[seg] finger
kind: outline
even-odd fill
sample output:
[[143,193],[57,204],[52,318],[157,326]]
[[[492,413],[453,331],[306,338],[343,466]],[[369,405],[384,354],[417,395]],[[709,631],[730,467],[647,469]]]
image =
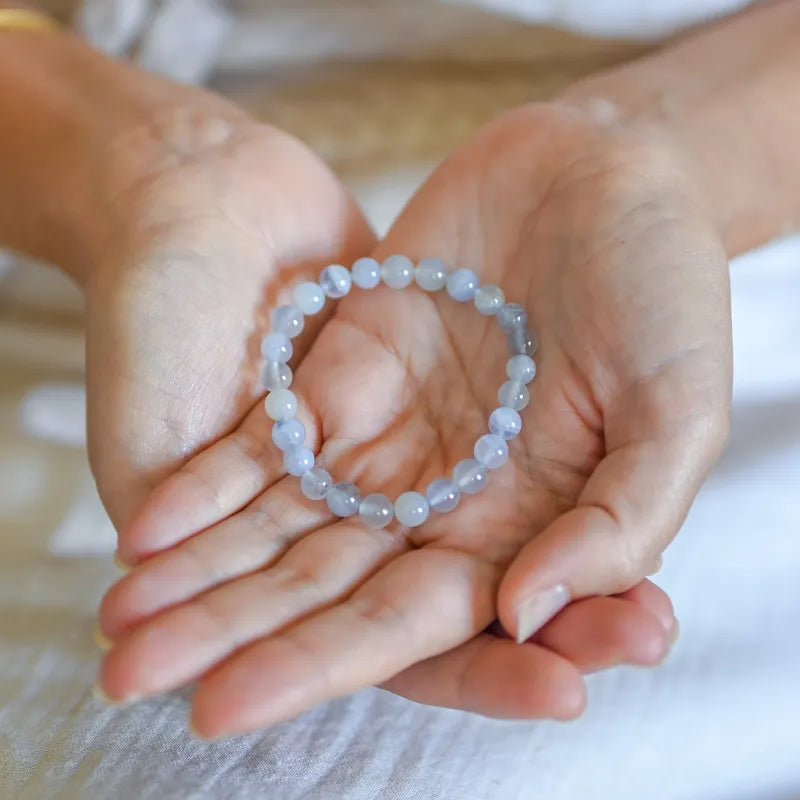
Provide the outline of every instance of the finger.
[[638,583],[679,528],[702,481],[721,448],[724,437],[720,423],[709,422],[654,439],[641,439],[622,444],[608,453],[591,476],[579,498],[576,507],[559,517],[522,549],[505,576],[498,595],[499,616],[505,627],[518,639],[527,639],[572,600],[598,594],[616,594]]
[[592,597],[571,604],[540,630],[533,640],[571,661],[583,672],[591,672],[623,664],[651,666],[661,663],[668,654],[670,647],[670,636],[657,617],[628,600],[617,597]]
[[[177,472],[166,479],[153,490],[138,513],[120,530],[118,556],[124,564],[133,565],[159,551],[163,550],[224,519],[245,506],[264,490],[286,474],[283,464],[283,453],[272,442],[270,421],[260,401],[248,415],[241,427],[193,458]],[[316,422],[300,398],[301,408],[299,415],[307,430],[309,446],[314,447],[317,435]]]
[[531,643],[519,645],[509,639],[501,639],[489,634],[482,634],[455,649],[415,664],[382,684],[383,688],[423,704],[454,708],[497,718],[526,719],[542,718],[573,719],[583,711],[586,701],[585,686],[579,671],[570,661],[544,647]]
[[108,590],[101,605],[99,618],[103,633],[113,640],[158,612],[191,599],[220,585],[244,575],[265,569],[287,551],[290,546],[304,536],[332,521],[334,517],[323,503],[313,503],[303,497],[297,479],[285,477],[241,511],[213,526],[146,560]]
[[533,641],[517,646],[509,639],[485,633],[455,649],[413,665],[384,683],[382,687],[420,703],[450,707],[501,718],[544,718],[569,719],[580,713],[586,703],[583,683],[577,679],[577,670],[586,673],[623,664],[647,666],[661,662],[670,649],[675,623],[668,597],[655,585],[645,581],[632,590],[615,598],[589,598],[572,605],[544,627]]
[[468,640],[485,627],[494,616],[494,597],[499,577],[498,568],[458,551],[427,548],[410,552],[392,561],[343,603],[318,614],[242,650],[203,679],[194,698],[193,725],[202,735],[214,737],[253,730],[293,716],[319,703],[369,685],[381,683],[416,662],[448,650]]
[[101,687],[110,698],[121,701],[168,691],[195,679],[238,649],[307,615],[342,600],[389,559],[401,553],[406,546],[403,540],[385,531],[374,531],[356,523],[344,521],[322,529],[302,539],[273,567],[231,582],[153,617],[120,639],[106,657],[101,672]]

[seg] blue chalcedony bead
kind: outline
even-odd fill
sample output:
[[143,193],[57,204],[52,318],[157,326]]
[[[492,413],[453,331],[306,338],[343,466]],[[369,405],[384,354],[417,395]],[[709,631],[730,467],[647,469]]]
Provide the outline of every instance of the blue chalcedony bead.
[[265,390],[272,391],[281,388],[290,388],[293,377],[292,370],[287,364],[274,361],[265,361],[262,372],[262,383]]
[[381,271],[384,282],[393,289],[403,289],[408,287],[414,279],[414,264],[408,257],[401,255],[391,255],[383,263]]
[[372,289],[379,285],[381,278],[381,271],[379,262],[373,258],[365,257],[357,260],[352,267],[352,278],[354,283],[359,287],[363,289]]
[[303,445],[300,445],[289,448],[285,453],[284,458],[284,466],[288,473],[295,476],[301,476],[313,467],[315,462],[315,457],[313,451]]
[[352,279],[350,273],[344,266],[335,264],[325,267],[320,274],[319,283],[324,292],[327,296],[335,299],[343,297],[350,291],[352,284]]
[[453,472],[453,478],[461,492],[467,494],[476,494],[486,485],[488,474],[487,468],[474,458],[463,460],[456,465]]
[[425,258],[419,262],[415,270],[415,281],[421,288],[427,291],[437,291],[443,289],[446,284],[447,278],[447,266],[443,260],[436,258]]
[[518,411],[523,409],[528,405],[530,397],[529,390],[525,384],[517,381],[508,381],[502,384],[498,392],[498,399],[501,405]]
[[268,416],[275,420],[279,420],[291,418],[296,415],[298,408],[298,402],[294,393],[287,389],[278,389],[269,393],[265,401],[265,406]]
[[324,305],[325,299],[325,294],[322,288],[318,283],[307,281],[301,283],[295,287],[292,294],[294,302],[298,309],[305,315],[312,315],[318,313]]
[[262,357],[266,360],[284,363],[288,362],[292,355],[293,351],[292,343],[284,333],[273,332],[268,334],[262,339],[261,348]]
[[460,500],[460,491],[457,484],[453,480],[446,478],[440,478],[433,481],[427,488],[426,495],[429,504],[432,509],[439,513],[445,513],[454,510],[457,506]]
[[530,356],[523,354],[516,354],[509,359],[506,366],[506,374],[511,381],[516,381],[527,384],[532,381],[536,374],[536,363]]
[[402,494],[398,497],[395,503],[395,514],[398,521],[402,524],[408,527],[416,527],[424,523],[427,519],[429,515],[429,504],[425,496],[418,492],[410,491]]
[[333,482],[330,474],[319,466],[315,466],[303,474],[301,478],[301,489],[303,494],[308,498],[312,500],[320,500],[324,498],[331,487]]
[[520,415],[517,411],[512,408],[501,406],[493,411],[489,418],[489,428],[492,434],[496,434],[505,440],[510,440],[517,436],[522,430],[522,423]]
[[538,345],[537,339],[531,331],[522,327],[515,327],[508,333],[508,339],[509,349],[516,354],[523,354],[529,356],[535,355]]
[[485,466],[490,469],[496,469],[503,465],[508,459],[508,447],[507,443],[504,439],[497,435],[490,433],[479,438],[476,443],[474,449],[475,459]]
[[349,517],[358,513],[359,508],[361,501],[361,496],[360,492],[355,484],[348,482],[340,482],[334,484],[327,492],[325,498],[327,504],[332,513],[340,517]]
[[387,526],[392,520],[394,516],[394,508],[390,499],[385,495],[377,493],[373,493],[366,496],[361,502],[359,508],[359,515],[363,522],[372,528],[378,529]]
[[461,302],[465,302],[474,298],[477,289],[479,285],[479,280],[476,274],[469,269],[459,268],[450,273],[447,278],[447,291],[450,296],[457,301]]
[[479,287],[476,291],[474,299],[475,305],[478,311],[483,314],[488,315],[496,314],[505,303],[505,297],[503,292],[497,285],[487,285]]
[[306,437],[306,429],[302,422],[294,417],[277,421],[273,426],[272,431],[272,437],[273,441],[278,448],[282,450],[287,451],[293,447],[303,444]]
[[304,317],[300,309],[293,305],[283,305],[275,309],[272,315],[272,328],[273,332],[283,333],[289,338],[293,338],[301,333],[304,327]]
[[523,307],[516,303],[507,303],[498,310],[497,315],[498,322],[502,330],[508,333],[515,328],[524,327],[527,322],[527,313]]

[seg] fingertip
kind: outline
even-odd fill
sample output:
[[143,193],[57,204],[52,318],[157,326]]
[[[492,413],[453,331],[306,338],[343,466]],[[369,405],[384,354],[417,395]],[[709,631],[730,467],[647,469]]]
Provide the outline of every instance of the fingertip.
[[580,679],[572,681],[570,686],[562,691],[553,707],[553,718],[562,721],[572,721],[581,717],[586,709],[588,702],[588,697],[586,684],[582,677],[578,677]]

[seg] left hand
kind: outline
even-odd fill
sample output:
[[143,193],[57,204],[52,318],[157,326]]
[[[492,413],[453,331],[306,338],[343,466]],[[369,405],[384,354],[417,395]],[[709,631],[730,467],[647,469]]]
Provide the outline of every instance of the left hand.
[[[170,545],[179,546],[149,560],[110,592],[101,613],[104,631],[117,641],[103,667],[103,685],[113,698],[163,691],[206,674],[195,697],[194,725],[211,736],[251,729],[286,718],[330,697],[378,682],[416,698],[495,714],[572,716],[585,702],[578,667],[591,668],[624,660],[653,664],[665,655],[672,616],[646,583],[629,592],[654,565],[723,443],[731,375],[725,255],[673,153],[651,142],[605,128],[568,107],[546,106],[518,110],[495,122],[446,162],[414,199],[376,254],[434,255],[475,270],[529,309],[542,342],[540,367],[522,435],[511,447],[512,458],[480,496],[406,534],[368,530],[354,520],[332,521],[323,504],[304,503],[297,483],[273,463],[248,504],[217,504],[218,523],[199,532],[175,513],[185,504],[186,475],[201,473],[218,501],[238,479],[235,464],[216,468],[226,443],[214,444],[158,488],[122,535],[128,555],[139,559]],[[507,358],[506,342],[493,323],[448,298],[382,287],[367,293],[354,290],[337,308],[296,373],[295,387],[324,462],[338,479],[361,479],[363,492],[382,491],[393,497],[450,471],[484,429]],[[530,592],[564,584],[576,601],[525,646],[479,634],[498,613],[507,630],[518,636],[530,622],[518,614]],[[270,426],[259,403],[248,423],[266,440]]]

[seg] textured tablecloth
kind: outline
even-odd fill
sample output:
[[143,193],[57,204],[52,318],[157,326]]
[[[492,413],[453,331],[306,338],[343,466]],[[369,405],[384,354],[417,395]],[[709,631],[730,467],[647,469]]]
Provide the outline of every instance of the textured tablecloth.
[[402,800],[787,800],[800,798],[800,237],[796,236],[739,259],[733,266],[736,381],[732,443],[697,501],[658,578],[674,598],[683,633],[669,661],[658,670],[619,669],[590,678],[590,710],[576,723],[498,722],[458,712],[422,707],[373,689],[339,700],[260,734],[214,744],[193,740],[186,731],[186,696],[170,695],[125,709],[104,706],[91,693],[98,657],[90,632],[101,591],[117,576],[107,555],[114,543],[94,495],[82,450],[39,441],[18,431],[17,404],[32,378],[1,363],[0,444],[0,798],[166,800],[173,798],[312,800],[387,798]]

